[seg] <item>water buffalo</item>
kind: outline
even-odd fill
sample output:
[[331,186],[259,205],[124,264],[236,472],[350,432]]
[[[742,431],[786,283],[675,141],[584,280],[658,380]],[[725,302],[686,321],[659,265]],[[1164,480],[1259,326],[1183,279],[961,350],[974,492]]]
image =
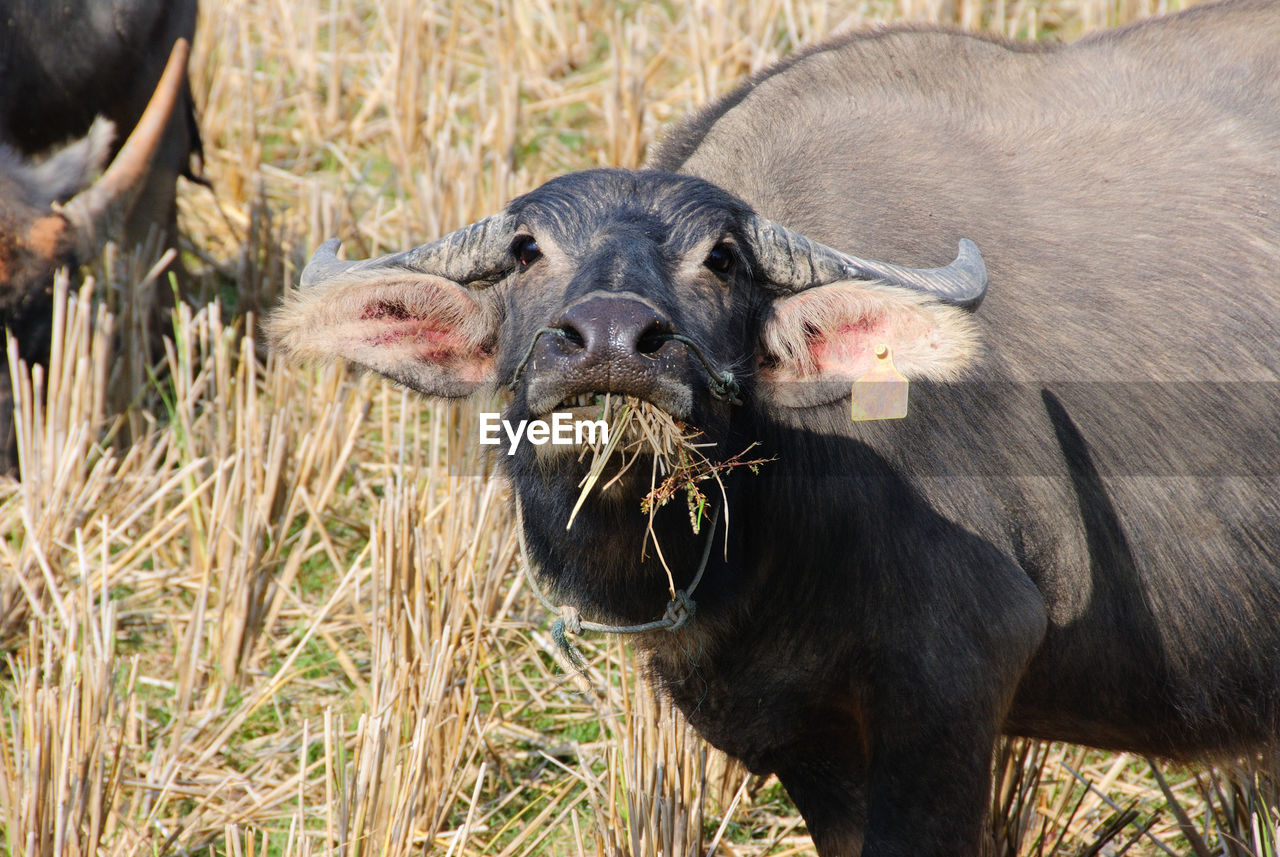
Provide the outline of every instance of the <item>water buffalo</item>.
[[[769,461],[755,474],[738,467],[708,496],[728,518],[694,535],[683,503],[661,508],[652,527],[679,590],[697,583],[694,614],[638,638],[656,678],[703,736],[757,772],[776,772],[803,814],[821,855],[959,855],[980,851],[993,745],[1000,733],[1065,740],[1186,760],[1247,751],[1280,735],[1280,390],[1280,2],[1229,0],[1055,46],[1030,46],[927,28],[897,28],[840,37],[787,58],[667,133],[643,171],[596,170],[551,180],[492,217],[422,247],[363,262],[339,261],[334,241],[321,247],[271,324],[276,343],[298,359],[347,359],[430,396],[459,397],[511,385],[508,420],[533,419],[605,392],[633,395],[702,430],[724,461],[753,443]],[[587,463],[525,444],[503,459],[522,510],[524,533],[544,581],[591,619],[638,624],[659,618],[673,601],[664,567],[645,545],[647,466],[590,495],[569,532],[564,528]],[[912,384],[906,418],[851,422],[850,383],[873,372],[886,352]]]
[[[60,266],[74,269],[93,258],[111,238],[128,247],[158,238],[162,247],[176,242],[175,180],[179,174],[191,175],[190,162],[201,150],[185,73],[186,46],[195,28],[196,0],[85,0],[51,3],[40,0],[0,0],[0,326],[12,330],[24,360],[43,362],[48,345],[53,274]],[[10,382],[6,354],[0,353],[0,474],[16,469]],[[150,120],[141,118],[167,67],[172,69]],[[129,154],[122,154],[126,136],[136,125]],[[183,40],[180,60],[170,57],[176,41]],[[100,180],[93,178],[108,160],[113,165]]]

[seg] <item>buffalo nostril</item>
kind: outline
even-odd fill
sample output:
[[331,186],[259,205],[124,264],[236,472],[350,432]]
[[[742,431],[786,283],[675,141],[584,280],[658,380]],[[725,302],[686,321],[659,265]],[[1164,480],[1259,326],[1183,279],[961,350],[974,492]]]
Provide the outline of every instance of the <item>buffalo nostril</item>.
[[586,340],[577,328],[570,324],[561,324],[556,327],[560,337],[569,347],[571,351],[580,351],[586,347]]
[[670,338],[669,333],[665,325],[655,324],[646,329],[637,340],[635,346],[637,353],[649,357],[654,357],[659,350]]

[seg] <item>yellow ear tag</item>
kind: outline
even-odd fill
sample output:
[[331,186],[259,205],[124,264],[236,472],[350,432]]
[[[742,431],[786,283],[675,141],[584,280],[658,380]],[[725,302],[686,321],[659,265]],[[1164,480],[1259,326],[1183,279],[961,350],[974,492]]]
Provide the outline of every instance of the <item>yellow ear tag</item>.
[[900,419],[907,415],[909,380],[894,367],[890,346],[880,345],[875,348],[875,362],[867,373],[853,382],[851,393],[851,420],[858,421]]

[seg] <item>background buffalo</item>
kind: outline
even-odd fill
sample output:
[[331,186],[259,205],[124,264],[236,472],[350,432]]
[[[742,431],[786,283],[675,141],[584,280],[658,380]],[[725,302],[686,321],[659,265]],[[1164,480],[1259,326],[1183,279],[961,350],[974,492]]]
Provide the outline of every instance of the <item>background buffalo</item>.
[[[104,243],[112,238],[129,253],[143,246],[148,265],[177,240],[175,182],[179,175],[193,176],[190,166],[201,150],[191,95],[185,76],[187,48],[195,27],[196,2],[120,2],[43,3],[16,0],[0,5],[0,324],[14,333],[19,355],[28,362],[44,363],[50,345],[53,276],[58,267],[74,270],[98,257]],[[14,472],[17,463],[7,354],[0,375],[0,473]],[[185,40],[167,91],[161,92],[151,125],[134,135],[129,158],[115,158],[142,118],[178,40]],[[130,341],[123,348],[146,349],[146,343]],[[110,163],[116,167],[99,180],[96,175]]]
[[[98,116],[113,122],[116,131],[105,160],[113,158],[138,120],[155,89],[175,41],[181,38],[191,42],[196,28],[197,0],[77,0],[49,3],[38,0],[4,0],[0,5],[0,140],[29,158],[39,156],[86,134]],[[148,240],[151,230],[159,230],[159,247],[176,246],[176,177],[194,177],[192,160],[200,158],[201,146],[190,86],[184,81],[143,187],[122,231],[122,244],[130,247]]]

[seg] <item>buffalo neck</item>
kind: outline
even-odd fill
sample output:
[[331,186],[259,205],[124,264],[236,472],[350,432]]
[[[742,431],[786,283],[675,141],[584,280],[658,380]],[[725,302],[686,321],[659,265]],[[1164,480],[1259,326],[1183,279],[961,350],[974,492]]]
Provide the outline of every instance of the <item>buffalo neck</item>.
[[[817,613],[826,612],[833,584],[838,590],[880,585],[860,569],[868,566],[859,551],[878,551],[884,546],[856,534],[883,532],[893,519],[911,515],[915,497],[872,448],[847,436],[811,431],[743,410],[718,448],[725,459],[751,448],[744,457],[769,459],[755,471],[743,466],[721,474],[722,487],[711,480],[700,484],[709,503],[724,507],[715,533],[709,532],[710,515],[694,533],[685,494],[679,493],[650,518],[641,511],[641,499],[648,486],[649,463],[637,462],[633,474],[608,490],[591,492],[569,528],[565,525],[578,498],[580,473],[568,457],[552,467],[529,457],[515,456],[508,472],[523,506],[528,548],[542,580],[559,599],[580,609],[585,618],[612,623],[646,623],[662,617],[674,588],[685,589],[697,572],[708,537],[715,540],[705,572],[694,595],[698,625],[725,626],[767,608],[768,601],[778,597],[809,602]],[[807,500],[816,494],[840,498],[838,502],[816,511]],[[844,570],[835,578],[822,571],[838,553]],[[781,580],[787,592],[773,592]]]
[[[579,495],[577,468],[545,469],[534,461],[513,461],[509,472],[523,508],[528,547],[541,579],[558,599],[579,608],[585,617],[602,622],[643,623],[661,618],[671,598],[671,587],[686,589],[697,573],[708,537],[717,539],[707,566],[708,576],[716,576],[725,562],[723,523],[713,536],[709,514],[694,533],[685,499],[681,494],[656,511],[651,520],[641,509],[643,494],[639,480],[628,477],[605,491],[592,490],[570,526],[566,526]],[[648,477],[650,464],[641,460],[632,468]],[[718,505],[724,503],[714,487],[707,498]]]

